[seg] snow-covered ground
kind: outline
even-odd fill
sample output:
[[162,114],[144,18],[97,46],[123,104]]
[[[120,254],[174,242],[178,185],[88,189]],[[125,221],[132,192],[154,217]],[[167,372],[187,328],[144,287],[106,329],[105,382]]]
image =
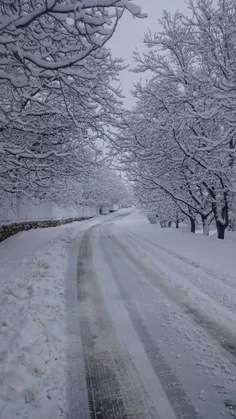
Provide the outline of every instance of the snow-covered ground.
[[[89,379],[93,377],[92,389],[96,392],[96,383],[100,383],[98,390],[99,397],[103,397],[102,389],[116,385],[116,372],[119,381],[122,376],[124,380],[117,385],[117,397],[123,399],[132,411],[132,396],[138,409],[149,419],[150,409],[156,409],[161,419],[178,417],[189,418],[188,412],[198,411],[197,418],[214,419],[236,417],[236,246],[234,233],[227,233],[225,242],[218,240],[214,235],[207,237],[173,229],[162,229],[157,225],[152,225],[137,211],[123,218],[114,214],[55,228],[41,229],[23,232],[0,243],[0,419],[32,419],[89,418],[88,396],[91,389],[87,389]],[[78,303],[75,268],[80,240],[86,231],[81,252],[81,282],[78,289],[81,295]],[[105,368],[111,368],[112,383],[103,382]],[[94,409],[101,400],[94,395]],[[68,409],[76,412],[68,416]],[[143,385],[147,393],[142,393]],[[94,229],[89,228],[97,225],[101,225]]]
[[113,216],[109,215],[104,217],[98,217],[88,221],[78,222],[53,228],[32,230],[19,233],[0,243],[0,419],[58,419],[65,416],[66,387],[66,285],[68,266],[68,247],[70,242],[84,230],[96,224],[109,220]]
[[1,419],[28,418],[41,419],[58,418],[63,417],[65,405],[66,354],[65,331],[65,282],[67,266],[67,248],[71,238],[80,227],[77,223],[71,227],[60,227],[36,230],[20,233],[8,239],[0,244],[1,271],[0,294],[0,377],[1,382],[0,403]]
[[[232,240],[222,242],[213,237],[205,237],[171,229],[163,229],[151,224],[140,214],[133,214],[109,225],[102,226],[90,232],[83,245],[83,261],[81,271],[81,303],[80,314],[82,325],[82,343],[88,353],[86,361],[86,383],[91,383],[88,393],[92,392],[94,396],[92,403],[95,410],[103,403],[104,393],[99,389],[115,386],[115,381],[106,383],[105,367],[110,371],[110,376],[117,378],[117,399],[124,399],[129,411],[135,405],[139,409],[136,418],[173,418],[216,419],[236,417],[236,303],[235,270],[236,262],[228,257],[228,251],[232,255],[231,247],[236,248]],[[107,396],[111,406],[115,407],[114,397]],[[129,394],[133,404],[125,400],[125,394]],[[221,254],[225,262],[220,263],[217,259]],[[140,381],[143,385],[145,390],[139,388]],[[112,353],[114,361],[107,356]],[[127,417],[110,415],[104,417]],[[226,270],[231,275],[223,275]],[[101,387],[95,388],[98,381]],[[91,329],[91,338],[87,331]]]
[[218,240],[215,236],[206,237],[172,229],[162,229],[157,225],[152,225],[141,215],[137,213],[123,219],[111,227],[114,241],[118,243],[124,257],[137,271],[136,277],[132,278],[131,273],[125,273],[121,267],[121,260],[119,271],[123,277],[123,281],[127,290],[132,289],[132,298],[144,318],[152,338],[157,342],[165,359],[176,373],[189,398],[198,409],[202,418],[236,417],[236,389],[235,385],[236,367],[236,245],[234,241],[235,233],[227,233],[225,241]]
[[137,212],[131,216],[122,220],[122,226],[126,230],[140,236],[142,241],[147,240],[164,249],[188,263],[212,273],[216,276],[222,278],[223,276],[225,281],[232,279],[231,283],[236,283],[236,262],[235,255],[236,247],[233,242],[236,241],[236,232],[232,232],[226,231],[226,237],[224,241],[217,239],[216,234],[205,237],[201,234],[193,234],[186,230],[171,228],[161,228],[159,224],[151,225],[143,215]]
[[224,330],[226,339],[228,329],[234,331],[232,342],[227,342],[235,347],[236,341],[236,245],[234,241],[235,233],[227,232],[225,241],[219,240],[214,236],[206,237],[168,228],[162,229],[157,225],[151,225],[143,216],[137,215],[122,220],[122,229],[124,229],[126,238],[135,250],[155,272],[159,273],[163,276],[167,293],[172,289],[178,296],[178,303],[182,305],[204,317],[206,321],[220,325]]

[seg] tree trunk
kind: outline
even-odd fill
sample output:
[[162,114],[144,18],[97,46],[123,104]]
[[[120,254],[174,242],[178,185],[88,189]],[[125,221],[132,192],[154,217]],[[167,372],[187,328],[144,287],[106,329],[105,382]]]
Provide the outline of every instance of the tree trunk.
[[177,219],[175,223],[176,225],[176,229],[179,229],[179,219]]
[[[220,214],[221,214],[221,218],[219,219],[216,202],[213,202],[212,204],[212,208],[216,224],[218,236],[218,239],[224,240],[225,232],[229,224],[229,213],[228,202],[227,198],[228,194],[226,191],[224,194],[224,205],[221,209]],[[220,221],[222,220],[223,222]]]
[[232,225],[232,231],[235,231],[235,220],[233,218]]
[[226,225],[221,223],[220,221],[216,221],[218,222],[216,223],[217,229],[218,239],[224,240]]
[[171,226],[172,222],[170,220],[168,223],[168,227],[171,228]]
[[203,216],[200,218],[202,218],[203,230],[203,235],[205,236],[209,236],[209,226],[207,220],[207,218]]
[[190,217],[191,227],[191,233],[195,233],[196,229],[196,224],[195,219],[191,218]]
[[235,231],[235,222],[234,218],[229,220],[228,230],[231,231]]

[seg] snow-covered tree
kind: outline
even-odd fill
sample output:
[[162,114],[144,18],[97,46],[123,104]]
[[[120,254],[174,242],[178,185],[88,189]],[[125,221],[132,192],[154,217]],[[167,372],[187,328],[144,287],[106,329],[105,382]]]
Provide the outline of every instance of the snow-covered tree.
[[88,205],[95,205],[99,207],[106,206],[110,207],[110,208],[114,205],[122,205],[129,200],[129,191],[125,184],[119,175],[113,170],[107,167],[100,166],[91,171],[87,181],[84,185],[82,200]]
[[[104,139],[106,126],[115,120],[115,114],[119,113],[120,103],[116,93],[111,91],[111,82],[119,73],[121,66],[119,60],[113,60],[108,50],[100,50],[88,59],[97,73],[97,80],[86,103],[81,95],[77,94],[73,89],[61,89],[59,85],[54,83],[42,92],[29,99],[23,106],[22,98],[17,96],[14,92],[4,96],[4,109],[9,108],[9,114],[1,128],[0,139],[1,179],[1,187],[9,192],[38,194],[40,187],[44,190],[51,185],[54,176],[69,176],[80,173],[90,163],[86,161],[88,154],[87,147],[93,148],[93,158],[98,152],[94,154],[97,140]],[[83,82],[85,89],[87,82]]]
[[235,84],[236,7],[235,2],[228,0],[221,0],[217,3],[206,0],[189,1],[189,6],[192,11],[191,19],[178,13],[173,16],[165,12],[161,20],[162,30],[154,34],[148,33],[144,39],[149,51],[142,55],[135,51],[136,73],[148,71],[151,77],[147,83],[137,83],[133,93],[136,99],[136,106],[130,114],[126,114],[120,124],[120,133],[112,139],[121,152],[121,160],[128,170],[132,181],[140,182],[143,188],[150,191],[157,190],[164,192],[174,201],[183,214],[189,217],[194,232],[196,216],[202,219],[204,233],[208,234],[209,224],[214,216],[219,238],[223,238],[229,221],[229,206],[235,191]]
[[0,97],[0,191],[40,197],[45,195],[55,183],[55,179],[78,175],[87,170],[91,162],[88,158],[88,145],[93,151],[93,159],[100,153],[96,146],[97,140],[104,139],[108,124],[115,124],[116,115],[120,114],[120,89],[115,86],[119,72],[123,67],[121,60],[112,58],[110,51],[105,48],[105,43],[109,41],[125,9],[137,17],[143,17],[139,7],[129,0],[78,0],[22,0],[0,1]]

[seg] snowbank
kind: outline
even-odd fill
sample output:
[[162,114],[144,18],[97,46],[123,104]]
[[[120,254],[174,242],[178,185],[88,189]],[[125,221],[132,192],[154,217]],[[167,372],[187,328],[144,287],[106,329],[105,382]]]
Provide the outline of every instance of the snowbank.
[[66,362],[66,353],[64,329],[65,325],[65,288],[64,284],[67,265],[67,245],[70,238],[65,236],[50,242],[41,250],[35,253],[32,259],[24,260],[19,270],[15,272],[1,284],[0,303],[0,316],[1,320],[0,331],[1,338],[0,345],[0,366],[1,388],[0,394],[1,414],[1,419],[28,418],[37,419],[58,418],[63,417],[65,396]]
[[125,218],[122,222],[124,228],[136,234],[139,234],[141,238],[149,240],[172,255],[177,257],[197,268],[201,268],[207,273],[211,274],[230,283],[234,285],[236,280],[236,261],[235,257],[236,249],[236,233],[227,231],[225,240],[221,240],[217,239],[216,235],[206,236],[199,234],[194,234],[173,228],[166,228],[162,229],[158,224],[152,226],[143,215],[136,213],[135,216]]
[[68,246],[71,240],[80,231],[92,222],[73,223],[69,226],[63,226],[20,233],[8,239],[0,244],[0,320],[0,419],[58,419],[64,416],[66,394],[66,338],[65,329],[66,315],[65,286],[68,256]]

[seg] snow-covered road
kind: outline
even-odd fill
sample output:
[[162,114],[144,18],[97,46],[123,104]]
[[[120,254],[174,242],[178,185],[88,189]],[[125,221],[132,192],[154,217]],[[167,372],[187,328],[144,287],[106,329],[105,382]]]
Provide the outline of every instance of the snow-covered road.
[[[68,288],[68,315],[69,367],[67,415],[69,419],[98,418],[131,418],[190,419],[194,418],[215,419],[236,417],[236,290],[233,276],[224,279],[219,271],[217,276],[207,268],[191,261],[178,253],[174,253],[170,248],[162,248],[154,238],[144,234],[140,226],[140,219],[134,214],[112,220],[88,229],[78,243],[79,251],[76,290],[75,277],[70,271],[70,282]],[[76,252],[71,259],[71,267],[75,263]],[[148,224],[143,227],[146,233],[152,226]],[[76,247],[74,242],[71,250]]]
[[225,241],[170,229],[162,229],[157,225],[152,225],[139,213],[128,210],[61,227],[24,232],[10,238],[0,244],[0,419],[121,419],[125,418],[190,419],[236,419],[236,254],[235,233],[228,233]]

